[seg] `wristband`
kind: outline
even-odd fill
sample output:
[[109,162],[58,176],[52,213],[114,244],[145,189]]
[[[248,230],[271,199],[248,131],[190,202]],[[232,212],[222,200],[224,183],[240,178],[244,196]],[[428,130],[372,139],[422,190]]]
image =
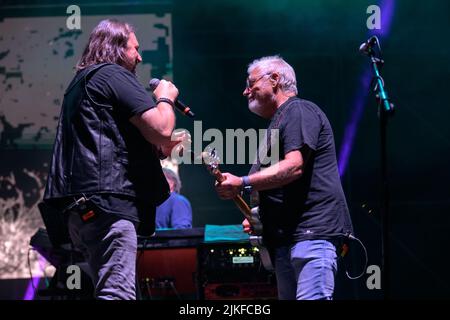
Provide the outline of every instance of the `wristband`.
[[243,186],[243,190],[245,194],[251,194],[253,190],[253,188],[250,184],[250,181],[248,176],[244,176],[243,178],[242,176]]
[[162,102],[168,103],[170,105],[174,108],[175,106],[174,102],[168,98],[160,97],[162,98],[157,99],[156,104],[156,105]]
[[243,186],[245,187],[250,186],[250,181],[248,176],[243,176],[245,177],[242,177],[243,182]]

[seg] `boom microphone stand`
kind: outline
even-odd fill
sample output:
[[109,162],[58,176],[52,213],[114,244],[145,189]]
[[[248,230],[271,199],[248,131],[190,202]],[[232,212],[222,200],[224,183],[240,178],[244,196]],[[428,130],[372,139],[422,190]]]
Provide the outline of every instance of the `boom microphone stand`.
[[381,171],[381,207],[380,205],[382,228],[382,262],[381,260],[382,277],[381,281],[385,299],[389,298],[390,291],[389,274],[389,260],[390,255],[389,244],[389,190],[387,164],[387,125],[389,117],[393,116],[394,112],[394,104],[390,102],[387,94],[384,88],[384,81],[380,74],[379,70],[383,66],[384,62],[381,55],[381,48],[377,36],[373,36],[360,46],[359,50],[370,58],[372,70],[374,75],[372,83],[376,82],[373,90],[378,104],[378,115],[380,127],[380,139]]

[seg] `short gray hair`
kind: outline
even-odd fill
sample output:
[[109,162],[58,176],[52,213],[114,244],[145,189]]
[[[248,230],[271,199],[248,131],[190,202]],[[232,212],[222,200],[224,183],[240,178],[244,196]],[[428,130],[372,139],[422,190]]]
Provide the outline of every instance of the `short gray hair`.
[[264,73],[270,74],[268,73],[276,72],[280,74],[280,85],[282,90],[286,92],[291,92],[297,95],[298,93],[296,77],[294,69],[279,55],[273,56],[268,56],[257,59],[250,63],[247,70],[249,75],[255,68],[258,68]]
[[172,170],[167,168],[163,168],[163,171],[167,179],[170,179],[174,184],[174,191],[178,193],[180,193],[180,192],[182,185],[180,178],[177,173]]

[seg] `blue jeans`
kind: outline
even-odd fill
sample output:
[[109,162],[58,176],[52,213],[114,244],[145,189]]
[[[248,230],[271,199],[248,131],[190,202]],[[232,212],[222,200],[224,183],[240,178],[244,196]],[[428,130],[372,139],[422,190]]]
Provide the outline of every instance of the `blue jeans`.
[[68,223],[69,233],[75,247],[84,254],[90,268],[90,275],[94,283],[95,289],[95,298],[103,300],[136,300],[135,270],[136,266],[137,240],[136,230],[133,223],[127,220],[119,218],[111,214],[100,212],[94,221],[86,223],[81,220],[80,216],[76,213],[70,213]]
[[278,287],[278,296],[280,300],[332,300],[334,289],[334,282],[337,269],[337,256],[335,246],[330,242],[326,240],[309,240],[299,242],[291,246],[280,247],[275,250],[275,269]]

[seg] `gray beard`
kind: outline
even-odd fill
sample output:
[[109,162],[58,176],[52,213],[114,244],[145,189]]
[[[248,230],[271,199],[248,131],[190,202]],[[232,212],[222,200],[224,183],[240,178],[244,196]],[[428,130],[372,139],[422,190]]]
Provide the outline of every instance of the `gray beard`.
[[254,101],[249,102],[248,107],[251,112],[257,115],[262,117],[262,112],[261,112],[263,107],[261,105],[257,100],[252,100]]
[[[265,108],[261,103],[261,102],[256,99],[254,99],[254,100],[248,103],[248,107],[251,112],[263,118],[267,118],[267,114],[265,117],[264,115],[265,111],[264,108]],[[272,98],[273,101],[271,102],[275,103],[274,100],[274,98]],[[268,101],[267,106],[271,104]]]

